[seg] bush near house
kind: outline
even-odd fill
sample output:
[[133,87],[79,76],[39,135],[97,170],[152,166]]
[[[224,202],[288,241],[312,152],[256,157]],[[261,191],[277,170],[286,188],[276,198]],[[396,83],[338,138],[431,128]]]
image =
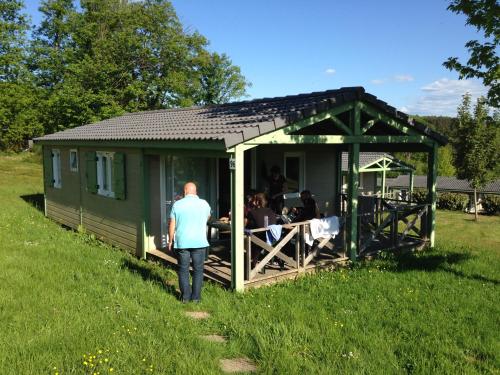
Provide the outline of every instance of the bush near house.
[[[464,211],[467,206],[469,201],[469,197],[467,194],[459,193],[443,192],[445,193],[437,193],[437,208],[440,209],[456,211]],[[423,189],[415,189],[412,196],[414,201],[418,204],[423,204],[427,202],[427,190]]]
[[427,191],[424,189],[415,189],[412,194],[413,201],[414,201],[418,204],[422,204],[427,203]]
[[486,214],[491,215],[500,215],[500,198],[499,196],[491,195],[485,195],[481,201],[481,204],[483,209]]
[[446,192],[444,193],[438,193],[437,206],[440,209],[456,211],[464,211],[467,206],[469,201],[469,197],[467,194]]

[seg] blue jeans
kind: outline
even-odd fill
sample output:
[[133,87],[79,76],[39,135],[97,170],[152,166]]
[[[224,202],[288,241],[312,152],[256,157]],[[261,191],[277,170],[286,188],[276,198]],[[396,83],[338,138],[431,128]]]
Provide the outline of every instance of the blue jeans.
[[[181,299],[186,302],[191,300],[194,301],[201,301],[201,291],[204,274],[204,264],[206,252],[206,247],[202,248],[176,249],[178,261],[178,268],[179,286],[181,293]],[[193,268],[192,287],[189,282],[189,268],[191,259]]]

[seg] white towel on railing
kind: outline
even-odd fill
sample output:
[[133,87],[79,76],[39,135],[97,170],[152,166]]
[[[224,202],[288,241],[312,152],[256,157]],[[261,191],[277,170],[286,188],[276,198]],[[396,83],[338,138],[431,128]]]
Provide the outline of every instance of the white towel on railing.
[[321,219],[312,219],[310,222],[310,229],[311,235],[313,239],[321,238],[330,237],[334,238],[339,232],[339,218],[336,216],[332,216]]
[[276,242],[281,238],[282,229],[282,225],[272,224],[267,227],[266,236],[266,240],[267,244],[272,245]]

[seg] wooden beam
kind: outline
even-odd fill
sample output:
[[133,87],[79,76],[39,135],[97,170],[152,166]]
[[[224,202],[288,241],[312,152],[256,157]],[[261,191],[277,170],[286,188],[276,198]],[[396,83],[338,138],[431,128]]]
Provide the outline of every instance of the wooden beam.
[[295,132],[309,126],[331,118],[338,115],[338,114],[346,112],[354,108],[354,102],[348,102],[350,103],[345,103],[329,110],[323,112],[319,114],[308,117],[304,119],[299,120],[294,123],[284,127],[286,134],[290,133]]
[[348,135],[352,135],[353,134],[352,130],[339,119],[339,118],[335,116],[331,116],[330,118],[339,129],[343,131]]
[[243,209],[244,187],[244,153],[243,148],[238,145],[234,147],[234,152],[230,157],[234,159],[231,168],[231,255],[231,285],[233,289],[240,292],[244,291],[244,213]]
[[369,120],[362,128],[361,132],[364,134],[365,133],[377,122],[374,120]]
[[291,135],[287,134],[282,129],[247,141],[243,144],[248,145],[279,144],[351,144],[355,143],[362,144],[422,144],[430,147],[434,143],[426,137],[422,135],[414,136],[410,136],[406,135],[402,136],[390,135],[382,136],[360,135],[347,136],[339,135]]
[[430,209],[427,215],[428,221],[427,230],[428,228],[428,236],[431,249],[435,246],[435,232],[436,210],[437,193],[436,189],[437,175],[437,166],[438,144],[434,143],[433,147],[428,154],[428,168],[427,181],[428,197],[430,205]]
[[361,109],[362,111],[371,116],[374,117],[375,120],[383,122],[407,135],[417,135],[421,134],[411,128],[405,124],[401,121],[394,119],[368,104],[364,103],[360,103]]

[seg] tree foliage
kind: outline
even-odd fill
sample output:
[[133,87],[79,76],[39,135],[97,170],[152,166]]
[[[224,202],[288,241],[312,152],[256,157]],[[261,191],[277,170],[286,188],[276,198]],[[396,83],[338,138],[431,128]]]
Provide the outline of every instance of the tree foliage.
[[488,102],[490,106],[498,108],[500,103],[500,59],[497,54],[497,50],[500,42],[500,6],[497,0],[452,0],[448,9],[458,14],[463,13],[467,18],[466,23],[475,27],[478,31],[482,31],[485,37],[485,41],[471,40],[465,44],[470,56],[466,64],[461,63],[457,57],[450,57],[443,65],[448,69],[457,71],[461,79],[466,78],[477,78],[481,79],[484,85],[489,88],[488,95]]
[[226,55],[208,51],[208,41],[200,33],[185,31],[170,2],[166,0],[147,0],[130,2],[123,0],[81,0],[79,7],[71,0],[43,0],[40,6],[42,21],[33,31],[30,43],[25,40],[28,25],[22,13],[24,3],[20,0],[0,0],[0,81],[6,77],[18,76],[17,72],[25,69],[28,85],[19,91],[28,96],[19,102],[29,104],[31,108],[17,108],[32,125],[13,120],[14,110],[3,107],[12,103],[0,94],[0,120],[5,127],[20,129],[31,126],[31,131],[18,132],[16,137],[1,136],[3,148],[14,148],[31,136],[62,130],[129,112],[196,105],[224,103],[244,95],[248,84],[238,68]]
[[[476,191],[487,183],[498,177],[498,165],[500,161],[500,141],[500,125],[498,121],[498,113],[495,113],[493,118],[488,116],[488,108],[484,98],[479,98],[474,108],[473,113],[471,113],[471,98],[468,93],[463,96],[462,104],[458,107],[458,116],[459,124],[457,137],[455,137],[455,148],[454,163],[457,170],[458,178],[467,179],[474,190],[474,202],[477,202]],[[474,210],[476,221],[478,220],[477,209],[477,205]]]
[[479,98],[474,108],[473,112],[471,112],[471,98],[470,94],[464,94],[462,103],[458,109],[458,115],[459,125],[457,130],[459,135],[454,139],[454,163],[457,170],[457,174],[458,178],[469,180],[471,187],[476,189],[480,188],[497,177],[496,172],[498,166],[500,151],[497,147],[496,143],[498,139],[499,126],[499,122],[488,116],[488,109],[483,98]]

